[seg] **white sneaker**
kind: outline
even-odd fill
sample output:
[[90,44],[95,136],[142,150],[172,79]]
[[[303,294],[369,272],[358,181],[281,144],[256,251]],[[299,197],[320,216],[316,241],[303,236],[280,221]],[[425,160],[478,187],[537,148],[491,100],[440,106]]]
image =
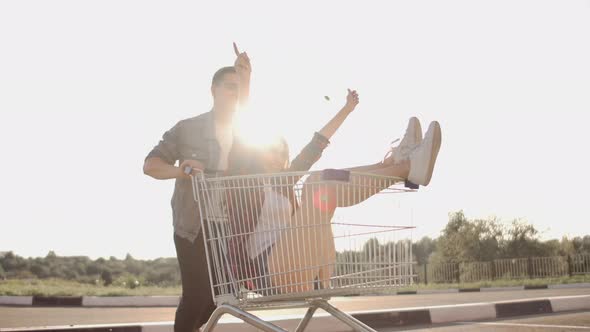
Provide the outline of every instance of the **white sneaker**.
[[[411,153],[422,141],[422,132],[421,125],[417,117],[411,117],[409,120],[408,126],[405,133],[403,138],[398,146],[394,147],[388,152],[384,158],[385,163],[387,158],[392,158],[394,164],[404,161],[409,159]],[[392,144],[398,141],[399,139],[392,142]]]
[[440,125],[438,122],[434,121],[430,124],[421,144],[412,151],[410,155],[410,172],[407,179],[412,183],[425,186],[428,185],[431,179],[436,160],[441,144],[442,135]]

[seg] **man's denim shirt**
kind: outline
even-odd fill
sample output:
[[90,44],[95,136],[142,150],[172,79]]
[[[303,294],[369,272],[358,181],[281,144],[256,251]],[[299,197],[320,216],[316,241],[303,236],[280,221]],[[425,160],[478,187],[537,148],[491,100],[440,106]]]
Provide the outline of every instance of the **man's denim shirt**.
[[[220,154],[220,146],[216,138],[213,112],[211,111],[195,117],[182,120],[164,134],[162,139],[145,158],[158,157],[170,165],[174,165],[178,161],[180,165],[184,160],[197,160],[203,163],[207,170],[216,170]],[[174,234],[192,241],[197,237],[201,228],[201,220],[198,205],[194,199],[191,179],[175,179],[175,187],[171,202],[173,213]],[[311,141],[292,162],[291,171],[307,171],[319,159],[323,151],[329,142],[326,138],[316,132]],[[243,160],[242,156],[249,156],[247,149],[235,136],[230,154],[230,168],[239,169],[242,165],[232,165],[232,160]],[[232,158],[231,155],[240,157]],[[236,171],[236,175],[242,172]]]
[[[184,160],[197,160],[203,163],[207,169],[215,171],[219,160],[220,148],[216,138],[213,113],[211,111],[192,118],[182,120],[164,134],[162,139],[145,158],[158,157],[169,164],[173,165],[178,161],[180,165]],[[171,202],[173,213],[173,222],[175,234],[192,241],[197,237],[201,227],[198,205],[194,199],[191,179],[177,178]]]

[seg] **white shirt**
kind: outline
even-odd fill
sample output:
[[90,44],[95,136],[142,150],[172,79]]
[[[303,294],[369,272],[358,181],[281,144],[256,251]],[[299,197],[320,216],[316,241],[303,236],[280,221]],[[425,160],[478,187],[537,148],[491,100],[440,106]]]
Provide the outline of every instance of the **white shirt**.
[[265,197],[254,233],[249,237],[247,245],[248,254],[250,258],[254,259],[275,243],[279,239],[283,229],[288,226],[291,213],[292,206],[288,198],[276,192],[269,186],[265,186],[264,191]]
[[[215,131],[216,139],[220,147],[219,160],[217,164],[217,171],[225,171],[228,167],[228,155],[233,143],[233,133],[231,124],[223,124],[215,123]],[[208,220],[214,222],[226,222],[228,217],[227,212],[225,197],[222,190],[210,190],[208,199],[209,199],[211,203],[208,207],[211,211],[208,212]]]
[[221,125],[217,123],[215,125],[215,130],[216,138],[219,144],[220,148],[219,162],[218,163],[217,169],[222,171],[227,170],[228,166],[228,156],[232,146],[233,142],[233,133],[231,124],[227,125]]

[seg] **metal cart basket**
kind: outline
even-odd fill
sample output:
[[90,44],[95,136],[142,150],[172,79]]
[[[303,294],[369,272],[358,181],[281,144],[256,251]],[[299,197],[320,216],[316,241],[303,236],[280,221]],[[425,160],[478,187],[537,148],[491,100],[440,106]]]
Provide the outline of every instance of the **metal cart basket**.
[[209,176],[202,173],[192,176],[193,192],[199,209],[213,297],[217,308],[203,330],[211,331],[223,314],[230,314],[264,331],[286,331],[251,314],[247,311],[290,307],[305,307],[309,308],[296,330],[303,332],[317,308],[323,309],[356,331],[375,331],[366,325],[328,303],[331,296],[338,296],[381,293],[412,284],[414,276],[409,226],[383,225],[370,225],[371,212],[367,210],[366,219],[355,223],[339,221],[334,215],[335,208],[355,205],[376,194],[396,193],[414,191],[406,187],[402,179],[340,170],[326,170],[317,172],[284,173],[242,176]]

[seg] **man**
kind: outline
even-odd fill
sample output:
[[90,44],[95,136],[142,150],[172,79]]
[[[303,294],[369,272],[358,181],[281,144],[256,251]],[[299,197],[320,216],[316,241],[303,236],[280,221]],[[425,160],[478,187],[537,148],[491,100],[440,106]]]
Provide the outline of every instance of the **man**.
[[144,173],[156,179],[176,179],[172,201],[174,232],[174,240],[181,273],[182,289],[182,297],[176,312],[174,332],[193,332],[207,321],[215,308],[212,296],[198,206],[193,197],[190,176],[184,173],[185,167],[191,167],[193,171],[204,170],[225,171],[228,167],[228,156],[232,148],[238,148],[239,144],[235,144],[233,133],[233,117],[238,104],[244,104],[248,98],[251,69],[250,60],[245,52],[240,53],[234,42],[234,50],[237,57],[233,67],[223,67],[214,74],[211,87],[213,102],[212,110],[195,117],[180,121],[163,135],[162,139],[146,157],[143,168]]

